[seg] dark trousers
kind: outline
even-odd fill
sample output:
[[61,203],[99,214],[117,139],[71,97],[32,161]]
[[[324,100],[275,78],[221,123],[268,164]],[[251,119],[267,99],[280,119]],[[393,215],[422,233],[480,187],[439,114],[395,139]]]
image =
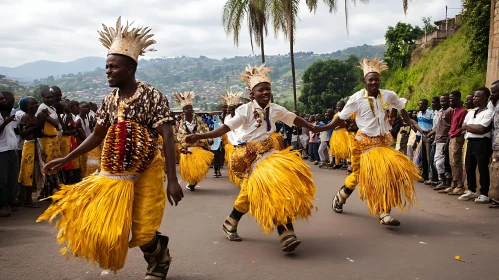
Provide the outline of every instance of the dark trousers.
[[11,151],[0,152],[0,207],[6,206],[11,203],[14,195],[14,191],[17,189],[19,172],[19,165],[18,158],[16,150],[9,150]]
[[430,159],[431,145],[428,138],[426,137],[421,137],[422,144],[421,147],[421,159],[422,171],[422,176],[425,181],[430,179],[429,172]]
[[484,137],[486,138],[469,138],[468,141],[465,162],[465,166],[467,178],[468,188],[471,192],[476,192],[477,186],[476,181],[476,169],[478,165],[478,167],[480,178],[480,195],[488,196],[489,189],[490,185],[490,179],[489,168],[490,158],[492,154],[492,142],[490,138]]
[[309,143],[309,154],[310,160],[314,161],[318,161],[319,159],[319,153],[318,155],[319,145],[320,143],[316,142],[318,143]]

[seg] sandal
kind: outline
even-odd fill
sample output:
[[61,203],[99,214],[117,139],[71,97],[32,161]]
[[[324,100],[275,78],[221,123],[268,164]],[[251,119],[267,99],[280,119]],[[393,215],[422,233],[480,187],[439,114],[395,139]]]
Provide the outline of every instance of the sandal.
[[387,214],[384,216],[380,216],[379,219],[379,224],[384,225],[395,226],[399,226],[400,224],[400,222],[391,216],[392,215]]

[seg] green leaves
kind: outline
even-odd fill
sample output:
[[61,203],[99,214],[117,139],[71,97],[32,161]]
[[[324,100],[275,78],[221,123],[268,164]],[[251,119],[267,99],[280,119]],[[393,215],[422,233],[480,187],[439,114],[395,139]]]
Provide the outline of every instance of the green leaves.
[[385,35],[386,44],[387,48],[385,52],[384,58],[390,68],[403,67],[407,66],[410,61],[410,57],[409,46],[415,43],[416,40],[420,38],[424,35],[424,31],[420,27],[416,26],[414,27],[410,24],[400,22],[394,27],[390,26],[387,31]]

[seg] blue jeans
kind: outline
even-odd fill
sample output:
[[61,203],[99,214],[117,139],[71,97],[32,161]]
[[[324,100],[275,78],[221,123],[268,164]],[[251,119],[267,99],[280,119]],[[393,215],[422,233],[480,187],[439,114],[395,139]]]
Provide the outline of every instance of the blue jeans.
[[318,143],[309,143],[309,148],[310,160],[313,161],[318,161],[319,159],[319,153],[318,155],[319,145],[320,143],[316,142]]
[[298,150],[298,142],[296,141],[292,141],[291,144],[293,146],[293,150]]

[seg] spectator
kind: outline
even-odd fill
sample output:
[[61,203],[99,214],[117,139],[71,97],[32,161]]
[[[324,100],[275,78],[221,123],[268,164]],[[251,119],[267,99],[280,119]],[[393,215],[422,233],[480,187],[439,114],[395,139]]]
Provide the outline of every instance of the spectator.
[[14,96],[9,92],[1,92],[0,95],[0,217],[7,217],[11,215],[11,211],[16,209],[12,205],[15,188],[17,184],[19,172],[19,164],[17,154],[18,141],[14,130],[16,126],[15,120],[15,115],[11,115],[11,112],[14,105]]
[[[319,134],[320,141],[320,145],[318,151],[320,160],[319,164],[319,168],[326,168],[328,167],[329,159],[329,143],[330,139],[329,132],[328,131],[324,131]],[[320,120],[317,125],[320,126],[324,126],[325,124],[326,123],[321,120]]]
[[458,91],[454,91],[449,94],[449,102],[452,109],[451,123],[451,127],[449,131],[449,157],[452,173],[453,180],[451,186],[444,190],[444,193],[451,195],[461,195],[465,192],[463,177],[463,147],[465,142],[464,135],[461,130],[468,110],[462,106],[461,97],[461,93]]
[[[459,197],[459,200],[466,201],[474,199],[476,203],[489,203],[488,195],[490,183],[489,164],[489,160],[492,153],[492,147],[490,127],[494,112],[487,106],[487,102],[490,95],[489,89],[484,87],[476,90],[473,97],[473,102],[476,108],[468,112],[465,118],[462,129],[466,131],[465,137],[468,141],[465,161],[468,189],[464,194]],[[476,180],[476,172],[477,164],[480,177],[480,195],[476,194],[477,185]]]
[[499,161],[499,101],[499,80],[492,83],[491,89],[491,93],[489,105],[493,111],[494,112],[493,123],[492,140],[493,158],[494,162]]
[[434,159],[437,173],[441,182],[441,183],[433,189],[441,192],[451,186],[452,180],[452,174],[450,165],[449,160],[448,145],[449,133],[451,126],[451,121],[452,109],[450,106],[449,96],[450,95],[446,94],[440,97],[441,107],[439,118],[436,122],[436,127],[432,130],[431,134],[435,135],[435,155]]
[[[422,179],[418,182],[423,182],[427,185],[431,185],[430,174],[430,160],[431,144],[430,140],[427,136],[423,135],[419,132],[417,132],[417,142],[421,142],[422,164]],[[428,107],[428,99],[421,99],[419,103],[419,111],[417,115],[417,121],[420,128],[426,132],[431,130],[433,126],[434,110]]]
[[[434,135],[432,135],[428,137],[430,144],[431,142],[431,147],[429,160],[430,166],[430,172],[431,186],[436,186],[440,184],[438,171],[437,170],[435,162],[436,143],[435,142]],[[440,119],[440,115],[442,114],[442,111],[440,103],[440,98],[438,97],[433,97],[432,100],[432,108],[434,111],[432,130],[435,129]]]
[[[310,131],[309,134],[310,139],[309,140],[309,160],[315,164],[316,165],[317,165],[319,160],[318,153],[319,143],[319,139],[317,134]],[[310,117],[310,122],[315,125],[317,124],[316,117],[315,115],[314,115]]]

